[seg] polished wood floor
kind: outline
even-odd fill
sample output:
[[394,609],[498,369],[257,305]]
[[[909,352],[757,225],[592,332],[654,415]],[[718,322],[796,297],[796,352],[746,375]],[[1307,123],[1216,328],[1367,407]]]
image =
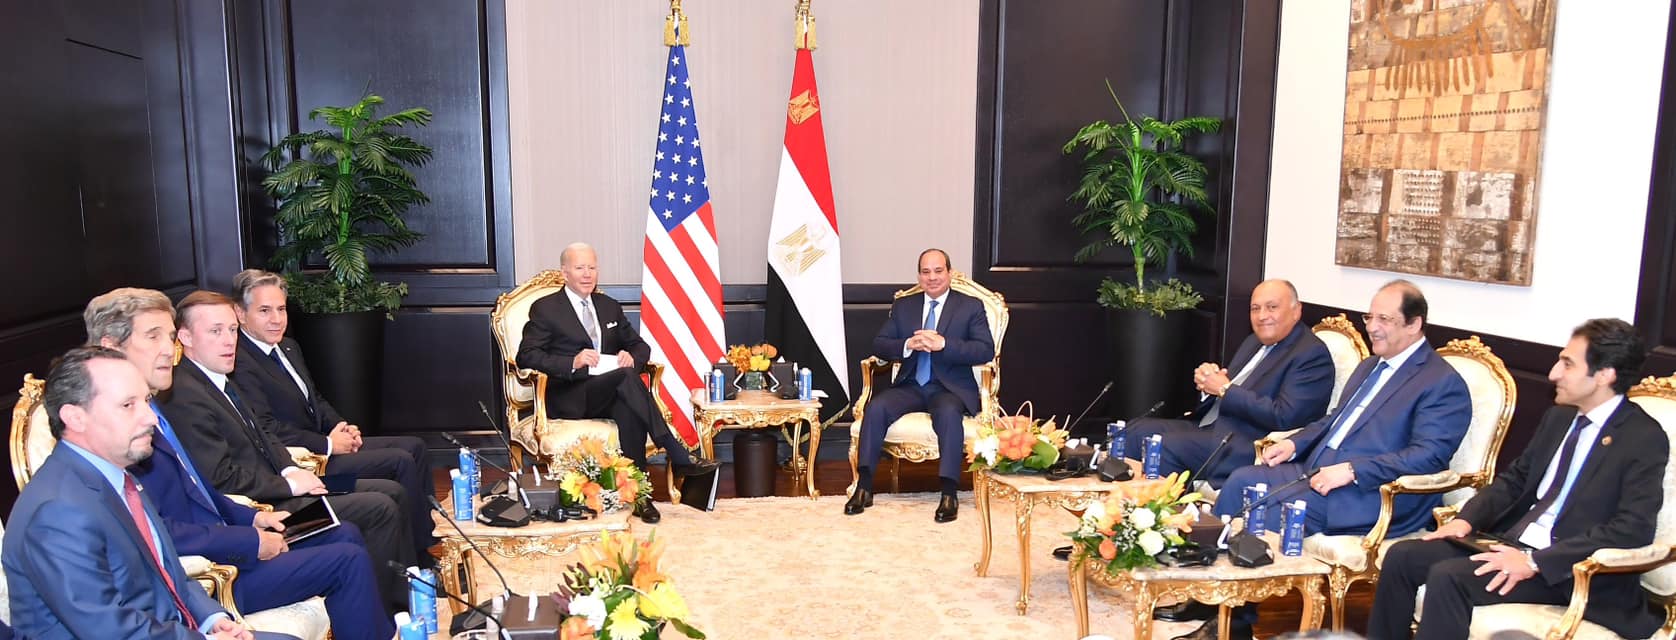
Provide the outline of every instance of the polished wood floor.
[[[1302,601],[1296,594],[1264,602],[1255,632],[1257,637],[1266,638],[1298,630],[1302,609]],[[847,460],[823,459],[817,463],[816,488],[823,496],[844,495],[851,480],[851,475]],[[934,464],[903,464],[900,474],[900,489],[904,492],[937,491],[939,485]],[[1372,599],[1372,588],[1366,583],[1358,583],[1351,591],[1348,599],[1346,629],[1358,632],[1364,632]],[[804,496],[803,486],[793,486],[791,474],[783,469],[777,472],[774,496]],[[718,492],[718,499],[738,497],[732,464],[725,464],[722,469]],[[654,496],[658,501],[668,501],[664,477],[665,467],[654,465],[651,475],[655,489]],[[448,485],[446,468],[439,468],[436,485],[439,499],[445,497]],[[881,470],[875,477],[874,486],[881,491],[888,488],[889,477]],[[484,469],[485,481],[492,481],[502,476],[494,469]],[[970,489],[970,479],[968,475],[962,479],[962,490]],[[1323,625],[1331,625],[1330,611],[1324,618]]]

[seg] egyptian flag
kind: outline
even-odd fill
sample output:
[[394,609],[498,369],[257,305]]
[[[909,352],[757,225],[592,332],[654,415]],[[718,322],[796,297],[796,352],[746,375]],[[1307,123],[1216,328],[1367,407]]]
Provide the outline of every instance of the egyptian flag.
[[806,37],[800,11],[799,42],[787,111],[786,130],[768,244],[766,339],[790,359],[811,370],[815,389],[823,390],[831,399],[823,404],[828,413],[848,404],[849,386],[843,316],[839,234],[821,118],[821,108],[812,61],[813,32],[810,18]]

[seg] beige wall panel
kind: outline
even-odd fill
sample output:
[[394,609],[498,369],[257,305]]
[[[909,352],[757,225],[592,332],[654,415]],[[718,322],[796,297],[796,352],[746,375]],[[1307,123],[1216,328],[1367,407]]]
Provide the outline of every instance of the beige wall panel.
[[[815,63],[844,253],[844,280],[851,283],[897,283],[912,280],[913,258],[927,243],[948,247],[958,268],[970,268],[977,54],[977,1],[918,3],[891,0],[815,0],[819,42]],[[508,63],[516,271],[520,280],[558,264],[561,247],[579,239],[596,245],[605,284],[638,284],[660,85],[667,53],[660,39],[667,2],[644,0],[604,2],[513,0],[507,7]],[[724,284],[764,283],[767,234],[778,172],[793,56],[790,0],[702,0],[686,2],[693,43],[687,50],[719,239]]]

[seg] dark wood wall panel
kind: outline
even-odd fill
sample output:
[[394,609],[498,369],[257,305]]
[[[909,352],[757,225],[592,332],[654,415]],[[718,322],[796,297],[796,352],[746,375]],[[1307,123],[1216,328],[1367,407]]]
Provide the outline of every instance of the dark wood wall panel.
[[486,12],[483,3],[452,0],[374,0],[350,2],[331,0],[292,0],[286,4],[289,17],[288,37],[294,92],[291,104],[297,128],[309,130],[323,126],[320,121],[307,121],[308,112],[320,105],[351,105],[368,90],[385,98],[384,115],[400,108],[424,106],[436,116],[430,125],[411,134],[435,150],[434,160],[414,174],[433,202],[407,216],[411,226],[428,234],[419,244],[376,260],[382,266],[424,270],[443,266],[494,268],[492,245],[494,230],[488,179],[488,112],[486,78]]
[[[1008,0],[985,0],[980,9],[978,120],[974,225],[974,277],[1009,299],[1014,314],[1003,361],[1003,395],[1010,408],[1025,399],[1034,400],[1038,413],[1065,414],[1080,411],[1112,376],[1107,356],[1108,316],[1094,302],[1098,282],[1105,277],[1132,279],[1134,274],[1127,250],[1112,249],[1083,264],[1071,258],[1087,240],[1070,223],[1081,209],[1067,200],[1081,175],[1077,158],[1061,153],[1062,145],[1087,121],[1120,119],[1106,81],[1132,116],[1149,115],[1167,119],[1201,114],[1225,119],[1223,133],[1204,137],[1190,149],[1209,166],[1211,213],[1200,217],[1194,256],[1148,263],[1148,278],[1173,274],[1197,286],[1207,299],[1192,317],[1193,360],[1218,360],[1249,332],[1244,300],[1229,301],[1232,295],[1247,296],[1262,274],[1262,250],[1229,253],[1227,238],[1259,236],[1266,225],[1266,191],[1280,2],[1269,0],[1206,3],[1182,1],[1109,2],[1096,0],[1056,2],[1050,12],[1037,3]],[[1117,417],[1106,406],[1096,406],[1084,425]],[[1192,390],[1183,380],[1183,398]]]
[[481,307],[427,307],[402,309],[386,327],[384,362],[385,397],[394,401],[384,402],[381,432],[387,434],[423,431],[480,430],[489,428],[477,404],[481,400],[499,415],[500,397],[498,357],[490,331],[489,310]]

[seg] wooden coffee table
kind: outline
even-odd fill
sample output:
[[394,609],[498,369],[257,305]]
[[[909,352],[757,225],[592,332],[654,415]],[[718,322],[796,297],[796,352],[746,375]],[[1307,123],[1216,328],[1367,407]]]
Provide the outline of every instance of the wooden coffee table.
[[1262,567],[1246,568],[1233,566],[1225,553],[1212,565],[1200,567],[1156,567],[1108,573],[1102,565],[1088,561],[1081,547],[1074,551],[1069,572],[1069,587],[1080,638],[1089,634],[1087,582],[1092,581],[1117,593],[1133,595],[1134,601],[1133,626],[1134,638],[1151,638],[1152,609],[1162,599],[1190,599],[1218,607],[1218,638],[1229,638],[1230,606],[1261,601],[1296,589],[1304,599],[1300,631],[1320,628],[1325,602],[1322,586],[1331,567],[1307,556],[1288,557],[1279,553],[1279,535],[1269,533],[1262,536],[1270,544],[1275,562]]
[[[1120,482],[1104,482],[1094,475],[1054,482],[1042,474],[999,474],[987,469],[973,473],[974,499],[981,520],[982,542],[980,558],[974,567],[978,576],[987,576],[992,551],[991,500],[996,497],[1014,505],[1020,565],[1020,585],[1016,608],[1020,615],[1027,614],[1031,576],[1030,541],[1033,513],[1038,506],[1061,507],[1078,515],[1093,502],[1103,500],[1112,492],[1150,493],[1164,481],[1140,479]],[[1128,460],[1136,478],[1140,478],[1139,463]]]

